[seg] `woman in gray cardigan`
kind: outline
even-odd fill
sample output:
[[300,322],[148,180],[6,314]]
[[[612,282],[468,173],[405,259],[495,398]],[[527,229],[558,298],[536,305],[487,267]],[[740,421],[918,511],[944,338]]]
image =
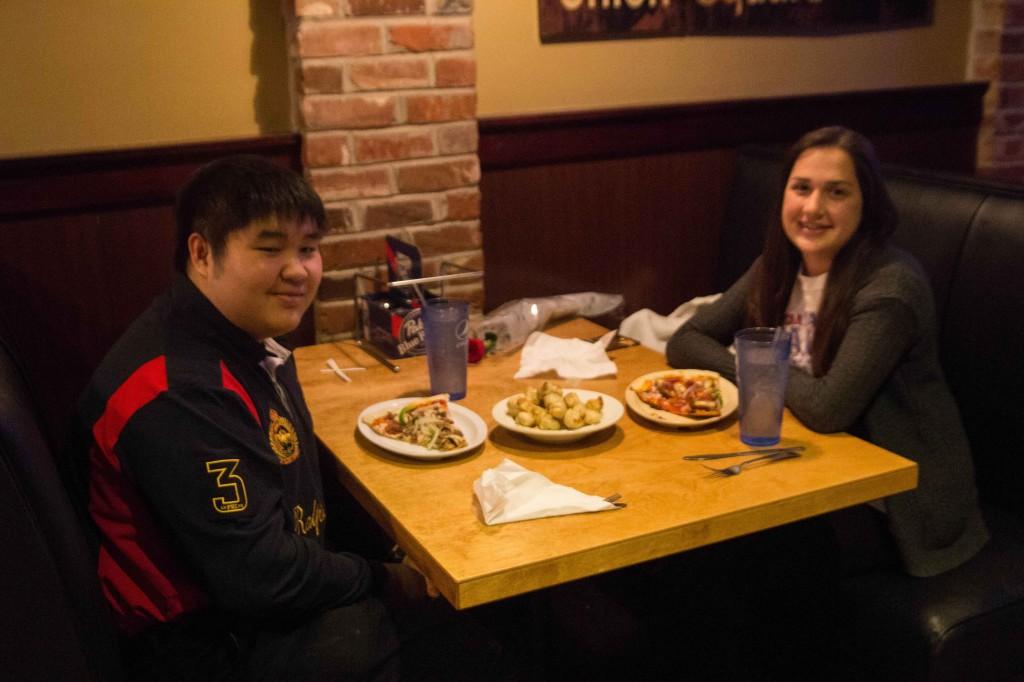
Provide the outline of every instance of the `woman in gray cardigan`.
[[811,429],[822,432],[848,431],[919,463],[919,487],[884,500],[891,532],[907,572],[915,576],[933,576],[962,564],[979,551],[989,537],[978,507],[971,454],[955,403],[945,383],[938,360],[933,299],[927,279],[913,258],[887,244],[897,224],[896,212],[884,184],[872,146],[864,137],[845,128],[829,127],[807,133],[787,155],[778,211],[770,222],[763,252],[749,270],[715,303],[703,308],[669,340],[666,353],[671,366],[712,369],[734,380],[735,359],[727,349],[737,329],[749,326],[784,326],[793,331],[794,344],[786,396],[786,407]]

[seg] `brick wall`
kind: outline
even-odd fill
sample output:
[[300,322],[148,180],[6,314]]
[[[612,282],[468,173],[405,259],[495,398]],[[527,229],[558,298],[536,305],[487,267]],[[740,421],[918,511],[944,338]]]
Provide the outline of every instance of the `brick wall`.
[[985,115],[979,135],[978,174],[1024,183],[1024,0],[974,0],[974,21],[969,70],[969,77],[990,81],[991,85],[985,99]]
[[[285,5],[290,16],[291,45],[296,84],[297,120],[304,139],[304,161],[308,176],[327,206],[331,232],[323,242],[324,279],[316,306],[317,337],[321,341],[349,334],[355,323],[352,276],[358,269],[368,273],[375,263],[384,259],[384,236],[390,234],[417,245],[424,256],[424,275],[437,274],[442,259],[476,269],[483,269],[479,215],[480,205],[472,19],[472,0],[292,0]],[[449,287],[449,293],[483,302],[482,281]]]

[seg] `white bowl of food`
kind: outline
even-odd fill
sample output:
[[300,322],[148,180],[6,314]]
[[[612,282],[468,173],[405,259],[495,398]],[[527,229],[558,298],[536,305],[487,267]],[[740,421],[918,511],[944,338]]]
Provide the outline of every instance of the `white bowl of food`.
[[[624,415],[624,406],[619,400],[606,394],[585,389],[571,388],[562,389],[546,381],[543,387],[529,387],[522,392],[503,399],[493,406],[492,415],[498,424],[508,430],[536,441],[548,443],[570,443],[612,427]],[[555,392],[561,397],[560,401],[555,398]]]

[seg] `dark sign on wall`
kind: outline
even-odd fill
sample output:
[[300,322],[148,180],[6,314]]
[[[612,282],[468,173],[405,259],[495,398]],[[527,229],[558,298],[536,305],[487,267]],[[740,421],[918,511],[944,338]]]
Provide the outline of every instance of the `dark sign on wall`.
[[694,35],[821,35],[897,29],[931,24],[934,0],[538,0],[541,42],[554,42]]

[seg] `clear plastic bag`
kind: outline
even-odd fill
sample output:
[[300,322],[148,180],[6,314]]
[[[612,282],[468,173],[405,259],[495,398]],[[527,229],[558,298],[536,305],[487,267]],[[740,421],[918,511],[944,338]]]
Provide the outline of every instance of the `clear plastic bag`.
[[593,292],[582,292],[547,297],[519,299],[505,303],[471,324],[473,335],[479,338],[486,338],[489,334],[494,336],[494,351],[500,353],[512,351],[521,346],[532,332],[543,328],[552,320],[572,315],[590,317],[608,314],[623,305],[622,295]]

